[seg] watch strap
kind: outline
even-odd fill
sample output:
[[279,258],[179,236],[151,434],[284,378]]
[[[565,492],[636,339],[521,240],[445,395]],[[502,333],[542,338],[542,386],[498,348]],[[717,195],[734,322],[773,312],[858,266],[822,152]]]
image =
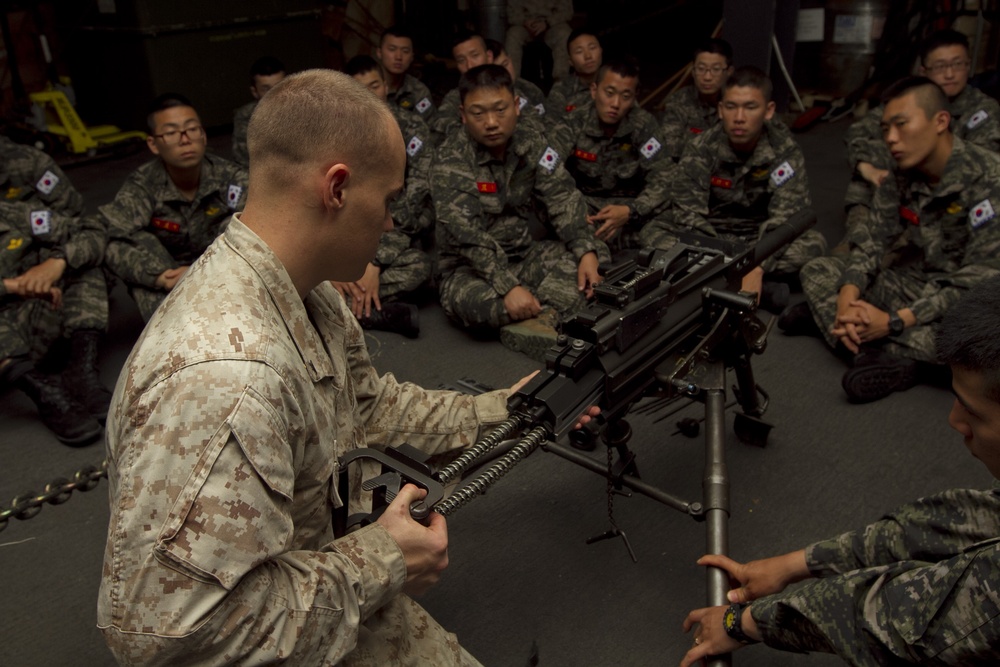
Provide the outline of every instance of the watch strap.
[[725,612],[723,618],[723,626],[726,633],[729,637],[745,645],[759,642],[746,635],[742,628],[742,615],[744,610],[751,605],[747,603],[734,603],[729,606]]

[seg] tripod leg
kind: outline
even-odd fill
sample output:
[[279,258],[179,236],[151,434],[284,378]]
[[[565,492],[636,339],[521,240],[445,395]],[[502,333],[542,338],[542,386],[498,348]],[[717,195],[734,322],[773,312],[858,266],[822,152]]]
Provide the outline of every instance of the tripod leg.
[[[706,428],[706,461],[703,482],[706,524],[706,553],[728,555],[729,480],[725,457],[725,389],[710,389],[705,392]],[[729,589],[728,575],[721,569],[709,567],[707,571],[707,602],[710,606],[727,605],[726,595]],[[731,665],[731,655],[713,657],[708,663],[709,667],[726,667]]]

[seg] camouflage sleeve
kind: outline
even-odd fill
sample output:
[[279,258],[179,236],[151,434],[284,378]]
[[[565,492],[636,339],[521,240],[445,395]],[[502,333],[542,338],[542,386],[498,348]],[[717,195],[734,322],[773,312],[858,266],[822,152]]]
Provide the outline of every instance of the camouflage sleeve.
[[845,269],[837,285],[838,290],[846,284],[856,285],[863,293],[874,278],[879,268],[881,259],[891,245],[904,231],[900,223],[899,210],[899,184],[890,175],[874,193],[869,225],[855,225],[849,238],[850,252]]
[[667,140],[652,116],[637,139],[646,143],[639,144],[641,167],[645,173],[645,186],[633,202],[642,223],[662,212],[670,204],[670,183],[674,170],[674,163],[665,147]]
[[665,152],[676,162],[680,159],[687,139],[690,132],[684,115],[679,104],[668,98],[663,112],[661,130]]
[[470,167],[461,155],[446,150],[449,144],[443,144],[437,155],[437,160],[431,171],[430,186],[435,213],[438,244],[441,254],[450,253],[458,256],[481,277],[490,283],[499,295],[503,296],[520,283],[519,279],[509,270],[506,252],[486,230],[483,211],[475,187],[475,180]]
[[[401,253],[410,247],[411,239],[404,232],[397,228],[383,234],[378,245],[375,256],[376,260],[383,266],[391,265]],[[409,210],[399,216],[409,215]],[[394,220],[398,216],[394,212],[393,216]]]
[[235,162],[245,167],[249,165],[249,159],[247,141],[248,126],[253,107],[248,108],[246,106],[238,108],[234,115],[232,138],[232,157]]
[[133,176],[125,182],[113,201],[99,208],[105,220],[108,236],[105,258],[106,263],[113,272],[128,284],[155,287],[157,277],[165,271],[176,266],[176,262],[155,236],[143,229],[150,223],[154,206],[153,197]]
[[[335,664],[355,648],[360,625],[401,591],[406,572],[402,553],[390,534],[376,523],[312,550],[293,547],[297,517],[292,515],[295,481],[290,426],[276,411],[274,405],[296,405],[294,394],[272,368],[243,361],[211,361],[184,368],[155,384],[118,415],[126,424],[113,425],[121,435],[111,456],[117,479],[121,480],[122,505],[112,507],[112,535],[128,535],[128,554],[114,559],[130,572],[139,567],[143,575],[119,580],[120,594],[110,604],[110,622],[102,628],[110,648],[123,664],[178,665],[177,655],[196,656],[198,665],[224,665],[247,661],[277,663],[281,657],[295,664]],[[204,377],[216,379],[212,392],[204,391]],[[157,484],[132,484],[143,477],[157,480]]]
[[407,143],[408,160],[410,164],[407,169],[405,198],[410,217],[409,224],[404,230],[413,235],[430,227],[433,223],[433,218],[429,180],[433,157],[433,138],[428,125],[420,118],[418,123],[413,124],[412,129],[404,139]]
[[[985,94],[980,94],[980,103],[976,105],[976,111],[981,111],[987,114],[984,120],[972,128],[967,128],[962,137],[964,141],[974,144],[995,152],[1000,152],[1000,106],[995,99]],[[963,119],[966,123],[973,122],[972,118]]]
[[462,125],[461,121],[459,108],[461,103],[460,97],[457,88],[446,94],[433,117],[429,119],[430,128],[441,138],[445,138]]
[[550,128],[559,122],[565,112],[565,108],[568,102],[566,90],[560,82],[556,82],[551,88],[546,99],[547,118]]
[[[795,150],[787,153],[777,160],[778,165],[774,171],[779,171],[787,166],[791,167],[793,175],[785,182],[779,185],[775,184],[775,189],[768,206],[768,220],[761,226],[760,235],[762,236],[778,225],[784,222],[797,212],[812,207],[804,156],[796,145]],[[760,265],[766,273],[772,271],[780,259],[780,253],[770,257]],[[774,172],[770,176],[772,183],[776,183],[776,176]]]
[[876,107],[862,118],[856,121],[848,128],[845,139],[847,150],[847,158],[852,170],[856,170],[859,162],[867,162],[881,168],[887,168],[886,158],[890,157],[885,147],[881,129],[882,107]]
[[347,357],[355,393],[359,418],[364,425],[368,446],[383,448],[407,443],[431,455],[470,446],[489,429],[506,419],[508,415],[506,403],[510,390],[498,390],[474,396],[452,391],[424,389],[411,383],[399,383],[390,372],[379,377],[371,363],[363,333],[356,321],[349,318],[347,313],[343,319],[354,329],[347,334]]
[[988,624],[995,613],[983,605],[984,595],[992,596],[994,575],[1000,556],[1000,499],[995,492],[956,490],[915,502],[857,533],[850,533],[810,546],[806,556],[813,574],[822,578],[799,588],[753,602],[751,612],[768,645],[788,650],[819,650],[836,653],[852,664],[888,664],[890,654],[908,664],[933,662],[942,665],[985,664],[972,658],[999,657],[997,626]]
[[[47,208],[64,216],[77,216],[82,213],[84,201],[82,195],[76,190],[67,176],[48,155],[40,151],[35,151],[37,158],[34,171],[36,196],[42,200]],[[50,192],[46,193],[47,182],[52,183]]]
[[[561,153],[557,164],[549,169],[536,164],[535,173],[534,192],[546,207],[551,223],[559,236],[577,260],[590,252],[594,252],[601,263],[610,261],[610,252],[606,244],[595,236],[593,227],[586,221],[587,209],[586,204],[572,177],[564,167],[564,161]],[[538,163],[543,159],[547,147],[536,152]]]
[[717,236],[716,232],[708,220],[710,193],[711,173],[713,166],[713,157],[706,148],[703,138],[709,136],[706,132],[687,143],[677,167],[673,172],[673,185],[670,198],[675,208],[675,220],[683,230],[696,232],[710,236]]
[[107,232],[103,217],[98,214],[79,217],[69,237],[62,245],[62,250],[69,267],[76,269],[99,266],[103,260],[107,242]]

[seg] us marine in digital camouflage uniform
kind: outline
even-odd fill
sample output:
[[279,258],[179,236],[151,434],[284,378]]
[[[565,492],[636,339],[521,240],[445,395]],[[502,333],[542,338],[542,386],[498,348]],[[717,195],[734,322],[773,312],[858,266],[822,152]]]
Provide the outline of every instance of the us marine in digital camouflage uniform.
[[550,127],[558,123],[566,113],[591,103],[591,85],[596,79],[598,71],[602,64],[602,48],[596,35],[589,28],[578,28],[569,35],[566,45],[572,69],[569,75],[558,80],[551,87],[547,100],[547,122]]
[[[432,269],[431,257],[421,247],[430,241],[428,237],[433,221],[428,178],[433,149],[430,130],[420,116],[389,105],[406,143],[407,160],[404,192],[391,203],[390,208],[395,227],[382,236],[376,255],[366,268],[365,275],[357,281],[333,284],[349,302],[363,328],[392,331],[416,338],[419,332],[418,312],[416,306],[396,300],[420,287],[429,279]],[[381,101],[386,101],[386,87],[381,66],[369,56],[356,56],[345,65],[345,72],[374,93]]]
[[413,36],[401,26],[392,26],[384,31],[380,40],[380,45],[376,50],[376,56],[383,65],[387,81],[387,101],[391,107],[416,114],[427,123],[438,113],[432,101],[431,93],[428,87],[415,77],[407,73],[414,59]]
[[149,117],[151,136],[147,138],[148,147],[157,158],[141,167],[128,178],[112,202],[99,208],[107,223],[109,238],[105,260],[109,269],[124,282],[146,320],[193,262],[221,232],[232,213],[243,208],[248,172],[236,164],[206,152],[206,135],[196,112],[186,99],[175,94],[168,94],[154,100]]
[[290,75],[263,99],[251,122],[249,142],[253,167],[248,203],[156,312],[127,361],[107,425],[111,517],[98,605],[98,626],[121,664],[219,666],[237,664],[344,665],[349,667],[397,665],[472,666],[480,664],[410,597],[433,586],[448,563],[445,517],[432,512],[426,526],[410,518],[409,505],[425,494],[407,484],[377,521],[346,534],[335,526],[335,514],[371,512],[371,495],[360,482],[374,472],[364,463],[351,467],[349,495],[341,495],[338,458],[354,449],[409,444],[431,454],[467,446],[506,416],[507,389],[474,396],[428,390],[375,373],[358,322],[329,281],[357,280],[375,252],[380,234],[393,224],[384,204],[403,183],[405,144],[386,106],[349,77],[326,69]]
[[[971,63],[968,38],[954,30],[943,30],[932,35],[922,46],[920,56],[920,73],[938,84],[947,96],[953,134],[968,143],[975,144],[1000,153],[1000,105],[992,98],[968,84]],[[884,105],[880,105],[849,127],[846,138],[848,160],[853,171],[845,199],[845,206],[847,214],[845,239],[835,248],[835,254],[843,256],[849,252],[848,240],[854,227],[859,224],[866,224],[869,219],[874,191],[885,180],[892,168],[893,160],[886,147],[881,128]]]
[[249,160],[246,142],[248,124],[253,111],[260,98],[269,90],[286,76],[285,65],[275,58],[270,56],[263,56],[253,63],[250,70],[250,92],[255,100],[238,108],[234,114],[232,141],[232,152],[233,160],[245,168],[249,167]]
[[[672,223],[665,227],[657,222],[646,227],[642,233],[646,245],[664,248],[672,245],[674,231],[693,232],[737,241],[751,245],[775,226],[811,204],[803,154],[784,124],[771,120],[774,112],[770,80],[756,68],[739,68],[726,82],[721,105],[722,124],[698,136],[688,144],[679,163],[672,196],[675,206]],[[744,278],[743,289],[760,294],[762,308],[778,311],[787,304],[789,289],[787,285],[769,279],[794,276],[805,263],[825,253],[825,240],[819,232],[809,229],[782,252],[770,258]]]
[[[99,436],[111,395],[100,379],[97,364],[98,348],[108,326],[108,289],[100,266],[107,238],[101,220],[95,216],[80,218],[84,200],[48,154],[0,138],[0,218],[0,363],[0,384],[22,389],[38,407],[40,417],[62,442],[72,445],[88,444]],[[45,375],[34,367],[61,336],[69,340],[71,358],[59,375]]]
[[[728,593],[731,605],[691,611],[684,623],[685,630],[695,627],[694,644],[679,665],[690,667],[706,656],[731,652],[759,640],[773,648],[795,652],[818,651],[834,654],[851,666],[916,665],[943,667],[974,667],[1000,664],[1000,627],[997,623],[997,572],[1000,567],[1000,492],[995,488],[989,491],[951,490],[899,508],[866,528],[813,544],[804,550],[742,564],[718,555],[703,556],[699,564],[723,568],[739,586]],[[994,478],[1000,480],[1000,353],[1000,279],[991,278],[970,289],[945,316],[938,333],[937,357],[952,367],[954,400],[948,421]],[[790,583],[809,580],[793,590],[784,590]]]
[[[453,52],[459,72],[463,74],[472,68],[480,65],[494,63],[502,51],[489,49],[488,42],[493,42],[495,49],[499,49],[499,43],[471,33],[463,33],[458,36],[453,47]],[[514,85],[514,90],[521,116],[520,121],[531,126],[537,133],[544,133],[545,127],[543,122],[546,112],[544,96],[534,84],[511,75]],[[460,109],[461,103],[459,88],[455,87],[445,95],[435,117],[431,122],[431,126],[440,141],[458,130],[462,125]],[[512,71],[508,58],[506,57],[508,74]]]
[[[606,245],[595,237],[585,218],[587,208],[562,164],[562,157],[530,128],[519,123],[509,73],[494,64],[471,69],[461,78],[465,131],[453,133],[439,148],[431,173],[431,189],[437,220],[441,304],[449,317],[467,327],[500,329],[502,343],[536,358],[552,345],[560,319],[580,308],[598,280],[597,263],[608,258]],[[534,240],[529,229],[529,217],[542,209],[560,241]]]
[[673,164],[663,149],[663,137],[653,116],[636,105],[635,98],[638,85],[638,67],[630,60],[615,60],[602,65],[591,91],[592,102],[566,114],[550,133],[551,141],[560,155],[565,155],[565,164],[587,204],[588,220],[598,238],[618,249],[639,247],[639,229],[655,220],[663,221],[669,205],[669,180]]
[[[893,175],[875,193],[871,223],[855,227],[850,238],[850,254],[846,259],[831,257],[813,260],[800,272],[807,303],[783,315],[779,325],[789,333],[808,333],[813,320],[830,346],[845,348],[856,356],[842,383],[851,401],[869,402],[911,387],[918,381],[918,362],[935,362],[934,330],[949,308],[973,285],[1000,272],[1000,223],[995,216],[1000,204],[1000,155],[956,138],[949,129],[947,101],[939,87],[924,77],[913,77],[896,83],[886,91],[884,118],[888,148],[897,158]],[[888,249],[899,247],[888,265],[881,262]]]
[[696,47],[692,66],[693,84],[677,91],[667,98],[662,118],[666,153],[676,161],[680,159],[684,148],[690,140],[720,123],[719,104],[723,87],[727,78],[733,72],[731,44],[722,39],[709,39]]

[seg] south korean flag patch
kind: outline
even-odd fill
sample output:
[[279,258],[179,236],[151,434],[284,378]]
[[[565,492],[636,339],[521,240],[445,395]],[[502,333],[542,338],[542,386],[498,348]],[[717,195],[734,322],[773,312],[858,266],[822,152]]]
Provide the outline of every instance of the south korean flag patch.
[[49,233],[51,229],[51,213],[47,210],[41,210],[37,211],[32,211],[30,215],[31,228],[32,234],[36,236]]
[[995,217],[995,212],[989,199],[986,199],[981,202],[970,209],[969,216],[970,225],[974,229],[979,228],[987,222]]
[[543,103],[540,103],[534,106],[534,107],[536,111],[539,116],[544,116],[546,112],[545,108]]
[[432,104],[430,100],[426,97],[418,102],[415,107],[418,112],[422,114],[430,108]]
[[984,110],[981,109],[972,115],[967,123],[967,129],[974,129],[984,122],[988,117],[988,113]]
[[776,187],[780,187],[794,176],[795,172],[789,162],[785,161],[770,173],[770,177],[775,186]]
[[35,186],[36,190],[46,195],[50,194],[56,187],[60,181],[59,177],[47,169]]
[[418,136],[413,136],[408,143],[406,149],[408,156],[412,157],[416,155],[421,149],[423,145],[422,141]]
[[228,189],[227,198],[227,202],[230,209],[235,209],[237,206],[241,197],[243,190],[242,186],[231,184]]
[[655,137],[651,137],[640,149],[640,153],[647,159],[652,158],[662,147]]
[[559,160],[559,154],[552,148],[548,146],[540,159],[538,164],[550,174],[558,164]]
[[518,110],[522,112],[528,101],[526,98],[518,96]]

